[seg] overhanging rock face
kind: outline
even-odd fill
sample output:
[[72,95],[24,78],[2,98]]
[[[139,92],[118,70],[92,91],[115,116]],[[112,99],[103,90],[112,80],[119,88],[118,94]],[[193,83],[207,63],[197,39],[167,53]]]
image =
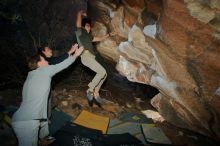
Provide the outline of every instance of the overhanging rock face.
[[220,138],[220,56],[220,25],[219,2],[214,0],[205,3],[199,2],[179,0],[169,0],[149,2],[142,0],[137,1],[129,0],[125,0],[120,3],[111,3],[111,1],[91,0],[89,3],[95,13],[97,20],[94,31],[97,35],[101,35],[111,31],[115,30],[118,34],[97,45],[98,51],[105,57],[117,63],[116,68],[121,74],[127,77],[130,81],[142,83],[151,85],[159,89],[160,93],[152,99],[152,104],[163,116],[166,120],[178,126],[196,131],[203,134]]

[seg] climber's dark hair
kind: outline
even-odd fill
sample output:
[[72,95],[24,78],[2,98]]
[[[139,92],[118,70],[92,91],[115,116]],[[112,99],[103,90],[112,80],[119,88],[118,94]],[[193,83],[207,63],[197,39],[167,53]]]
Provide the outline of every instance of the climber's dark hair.
[[83,28],[84,27],[85,27],[86,24],[90,24],[91,27],[91,19],[86,17],[84,18],[83,18],[81,23]]

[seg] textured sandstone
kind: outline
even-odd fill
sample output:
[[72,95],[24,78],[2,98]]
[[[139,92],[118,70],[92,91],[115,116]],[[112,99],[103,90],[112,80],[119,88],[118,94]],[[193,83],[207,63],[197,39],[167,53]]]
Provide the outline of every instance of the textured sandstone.
[[[220,138],[220,97],[219,93],[220,83],[220,66],[219,57],[220,53],[219,20],[219,1],[215,0],[206,1],[206,4],[202,1],[188,0],[163,0],[163,7],[159,7],[158,3],[125,0],[122,5],[115,8],[110,8],[110,4],[102,3],[102,10],[110,12],[104,15],[109,15],[110,23],[106,24],[106,28],[102,26],[98,27],[118,31],[118,35],[105,41],[97,46],[100,53],[117,63],[116,67],[118,71],[132,81],[151,85],[159,89],[160,93],[152,99],[152,104],[166,120],[178,126],[193,130],[203,134]],[[157,19],[157,33],[155,39],[146,36],[143,31],[146,25],[152,25]],[[154,19],[147,19],[154,14]],[[100,12],[100,17],[104,17]]]

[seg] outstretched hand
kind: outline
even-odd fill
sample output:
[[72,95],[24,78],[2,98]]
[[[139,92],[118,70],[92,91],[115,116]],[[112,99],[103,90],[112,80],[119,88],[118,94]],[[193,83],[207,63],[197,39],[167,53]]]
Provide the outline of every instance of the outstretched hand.
[[109,36],[115,36],[117,33],[114,31],[113,31],[109,33]]
[[83,10],[81,10],[77,13],[84,16],[87,16],[87,13]]
[[74,54],[72,55],[76,57],[80,56],[84,49],[84,47],[83,46],[79,47],[78,49],[76,49]]
[[73,54],[76,50],[77,48],[78,50],[78,44],[77,43],[73,45],[72,46],[68,52],[69,55]]

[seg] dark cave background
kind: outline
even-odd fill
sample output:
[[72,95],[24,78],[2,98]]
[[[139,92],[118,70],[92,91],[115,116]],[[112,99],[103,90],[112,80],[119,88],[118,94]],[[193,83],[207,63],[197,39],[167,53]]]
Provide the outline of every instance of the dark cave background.
[[[68,50],[72,44],[76,43],[76,40],[74,32],[76,28],[75,25],[76,13],[80,10],[87,10],[88,15],[92,18],[92,22],[101,18],[96,16],[96,11],[89,6],[93,4],[92,1],[84,0],[44,0],[2,0],[0,3],[0,25],[1,29],[0,42],[1,57],[0,64],[1,69],[0,76],[0,90],[11,89],[21,89],[24,81],[28,72],[27,61],[28,57],[36,53],[36,48],[47,42],[53,50],[54,56],[60,55]],[[130,86],[139,92],[149,92],[148,89],[153,92],[147,96],[152,97],[159,92],[158,90],[150,86],[136,83],[129,83],[125,77],[118,75],[115,69],[115,63],[106,60],[99,55],[98,56],[99,60],[103,66],[107,69],[109,76],[108,80],[113,80],[117,79],[119,82],[123,82],[127,85]],[[70,75],[74,68],[74,67],[81,62],[78,60],[73,66],[60,73],[54,77],[53,85],[54,84],[61,82],[65,77]],[[118,7],[123,3],[119,0],[113,1]],[[93,76],[93,73],[87,69],[84,69],[88,72],[87,76]]]
[[1,29],[0,42],[1,57],[0,64],[1,68],[0,79],[0,89],[10,88],[14,88],[18,87],[23,84],[25,78],[28,71],[26,59],[27,57],[36,53],[36,48],[43,43],[48,43],[53,50],[55,56],[61,54],[66,51],[70,48],[72,44],[76,42],[74,34],[75,26],[75,15],[78,9],[87,9],[87,1],[73,1],[69,0],[65,1],[59,0],[53,1],[55,0],[2,0],[0,3],[0,25]]

